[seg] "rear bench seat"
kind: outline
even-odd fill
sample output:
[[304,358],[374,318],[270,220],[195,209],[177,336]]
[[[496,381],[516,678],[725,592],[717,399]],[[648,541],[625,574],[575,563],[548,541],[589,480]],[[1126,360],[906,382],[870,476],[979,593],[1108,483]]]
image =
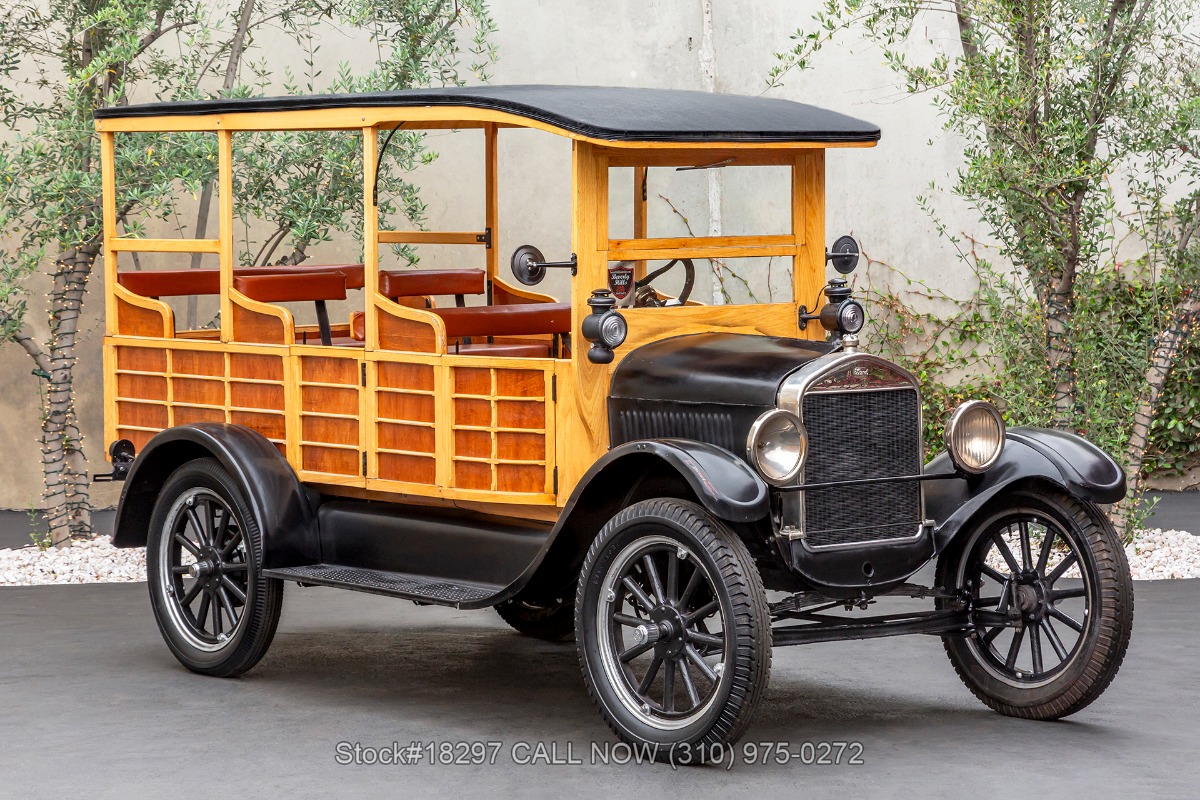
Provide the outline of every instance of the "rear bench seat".
[[[412,269],[399,271],[381,271],[380,276],[380,293],[393,300],[434,295],[456,295],[456,307],[427,309],[442,318],[445,325],[450,352],[475,355],[533,357],[552,357],[553,343],[533,342],[472,342],[474,338],[536,336],[569,334],[571,327],[570,304],[542,303],[465,307],[466,294],[483,294],[486,290],[486,275],[484,271],[467,269],[455,270]],[[365,318],[357,312],[351,319],[351,336],[362,339],[365,334]]]

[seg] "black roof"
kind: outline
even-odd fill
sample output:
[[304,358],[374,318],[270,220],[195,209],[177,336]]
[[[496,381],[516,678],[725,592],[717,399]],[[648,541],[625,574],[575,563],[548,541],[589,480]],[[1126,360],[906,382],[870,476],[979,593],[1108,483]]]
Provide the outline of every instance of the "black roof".
[[192,115],[360,107],[458,105],[498,110],[539,121],[588,138],[621,141],[735,142],[875,142],[881,133],[875,125],[829,110],[782,99],[664,89],[538,85],[483,86],[418,89],[373,93],[253,98],[131,105],[98,109],[95,114],[97,119],[169,115]]

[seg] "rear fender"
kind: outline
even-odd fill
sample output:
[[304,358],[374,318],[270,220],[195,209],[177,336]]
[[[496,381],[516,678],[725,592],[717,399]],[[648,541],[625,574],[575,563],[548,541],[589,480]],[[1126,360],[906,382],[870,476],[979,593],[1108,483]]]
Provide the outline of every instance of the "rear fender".
[[145,547],[155,503],[165,483],[174,471],[188,462],[200,458],[214,457],[237,483],[261,527],[265,568],[279,568],[320,562],[318,530],[312,503],[288,462],[272,443],[256,431],[243,426],[215,423],[197,423],[170,428],[156,435],[136,458],[127,477],[118,506],[114,525],[113,544],[118,547]]

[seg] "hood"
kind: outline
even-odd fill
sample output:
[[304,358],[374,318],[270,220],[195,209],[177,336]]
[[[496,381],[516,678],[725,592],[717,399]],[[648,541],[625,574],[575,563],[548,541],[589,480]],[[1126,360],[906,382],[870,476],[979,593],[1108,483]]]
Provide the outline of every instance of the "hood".
[[646,344],[628,354],[615,370],[609,397],[619,399],[768,407],[775,405],[778,389],[784,378],[802,365],[833,351],[833,346],[823,342],[756,335],[721,333],[706,333],[679,336]]

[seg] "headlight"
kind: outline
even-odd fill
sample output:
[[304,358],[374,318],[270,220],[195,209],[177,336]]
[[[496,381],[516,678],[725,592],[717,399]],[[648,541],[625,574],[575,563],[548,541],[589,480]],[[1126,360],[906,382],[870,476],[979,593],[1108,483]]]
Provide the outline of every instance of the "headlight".
[[957,468],[965,472],[976,474],[984,472],[994,465],[1002,453],[1005,440],[1005,425],[999,411],[989,402],[974,400],[962,404],[953,413],[946,427],[945,438],[950,457]]
[[599,336],[604,345],[610,349],[614,349],[622,344],[627,337],[628,329],[626,320],[618,311],[608,311],[599,322]]
[[807,451],[807,437],[802,425],[794,415],[776,408],[761,415],[751,427],[747,442],[747,457],[767,483],[780,486],[794,481],[802,469]]

